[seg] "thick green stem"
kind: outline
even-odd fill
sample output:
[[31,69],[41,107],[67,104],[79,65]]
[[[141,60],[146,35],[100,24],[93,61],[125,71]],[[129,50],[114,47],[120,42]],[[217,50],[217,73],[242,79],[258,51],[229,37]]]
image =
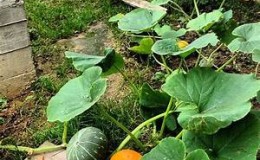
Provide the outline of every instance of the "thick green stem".
[[235,59],[238,54],[236,54],[232,57],[225,63],[219,68],[217,69],[217,73],[218,72],[222,70]]
[[182,137],[184,130],[184,129],[174,138],[179,139]]
[[219,8],[219,9],[223,7],[225,3],[226,0],[223,0]]
[[[149,119],[142,123],[138,126],[131,132],[133,134],[131,135],[136,135],[142,128],[155,121],[158,119],[159,119],[165,116],[166,114],[167,113],[163,113],[161,114],[160,114],[156,116]],[[114,151],[116,152],[119,151],[128,143],[131,138],[129,135],[120,143],[120,144],[118,148]],[[169,114],[174,113],[174,111],[169,111],[168,115]]]
[[197,14],[198,17],[200,14],[198,6],[197,0],[193,0],[195,9]]
[[29,155],[39,154],[42,153],[51,152],[58,151],[58,150],[66,148],[66,145],[64,144],[61,145],[49,147],[35,148],[26,147],[22,146],[8,145],[0,145],[0,149],[5,149],[14,151],[25,152]]
[[208,59],[212,59],[213,55],[223,46],[223,43],[221,44],[212,52],[211,53]]
[[163,67],[168,69],[166,70],[170,70],[168,71],[173,72],[173,70],[169,67],[162,63],[153,55],[153,57],[156,62],[157,63]]
[[167,118],[171,109],[173,103],[173,99],[172,96],[168,104],[165,114],[161,128],[159,136],[161,138],[163,135],[165,129],[166,121]]
[[145,38],[149,38],[162,39],[162,37],[158,36],[144,35],[140,35],[130,34],[126,34],[127,36],[134,37]]
[[68,126],[68,122],[64,122],[64,128],[62,138],[62,142],[63,144],[67,144],[67,138]]
[[132,132],[128,130],[123,124],[119,122],[114,118],[107,113],[102,107],[99,107],[101,112],[102,112],[102,114],[106,117],[112,122],[118,126],[120,128],[127,133],[130,138],[135,141],[135,142],[138,146],[140,149],[144,151],[145,149],[144,145],[135,137],[133,133],[130,133]]
[[170,70],[167,68],[169,68],[163,55],[161,55],[161,58],[162,60],[167,73],[168,74],[170,74]]
[[123,72],[125,71],[123,71],[116,66],[114,66],[118,71],[124,78],[127,82],[128,80],[128,82],[130,85],[132,89],[135,93],[136,94],[139,96],[139,94],[140,94],[138,89],[134,83],[127,77],[129,76],[125,76],[127,75]]
[[258,63],[255,69],[255,74],[256,78],[258,74],[258,69],[260,65],[260,63]]

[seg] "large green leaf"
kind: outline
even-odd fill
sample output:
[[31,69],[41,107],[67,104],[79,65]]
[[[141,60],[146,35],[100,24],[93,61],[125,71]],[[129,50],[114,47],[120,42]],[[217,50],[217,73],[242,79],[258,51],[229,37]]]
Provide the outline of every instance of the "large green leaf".
[[60,122],[68,121],[87,110],[97,102],[104,93],[106,89],[107,84],[106,79],[100,78],[102,71],[101,67],[92,67],[84,71],[82,75],[76,78],[71,80],[65,84],[55,96],[50,99],[47,109],[47,115],[48,121],[62,121]]
[[209,68],[195,68],[187,74],[182,74],[172,75],[167,78],[166,83],[162,87],[163,90],[171,96],[176,98],[180,104],[178,108],[181,112],[178,118],[178,121],[183,128],[192,131],[207,134],[211,134],[216,133],[220,129],[230,125],[234,121],[236,121],[242,118],[249,113],[251,106],[250,99],[256,96],[256,92],[260,90],[260,81],[255,79],[255,76],[251,75],[230,74],[221,72],[216,72]]
[[80,53],[73,52],[67,51],[66,50],[65,55],[66,57],[70,59],[72,59],[73,64],[76,69],[83,72],[85,70],[96,65],[102,61],[102,60],[106,58],[106,56],[102,56],[88,55]]
[[139,42],[139,46],[134,46],[130,48],[130,50],[136,53],[141,54],[151,54],[152,52],[152,50],[151,49],[154,43],[153,39],[151,38],[144,38]]
[[253,51],[252,57],[253,61],[258,62],[256,63],[260,63],[260,49],[257,49]]
[[204,13],[200,15],[196,18],[189,21],[187,25],[187,28],[190,30],[201,31],[199,30],[207,31],[214,23],[218,22],[224,18],[224,17],[223,13],[219,10],[215,10],[209,13]]
[[178,49],[177,43],[175,39],[162,39],[164,40],[159,40],[155,42],[155,43],[152,47],[152,51],[157,54],[162,55],[168,55],[179,50]]
[[256,23],[245,24],[236,28],[232,33],[234,35],[238,37],[232,41],[228,46],[228,47],[232,52],[236,52],[238,51],[246,53],[253,53],[254,50],[258,49],[260,50],[260,28],[260,22]]
[[152,149],[149,153],[145,154],[141,160],[209,160],[209,159],[205,151],[201,150],[201,149],[193,151],[186,156],[186,148],[183,142],[180,140],[171,137],[163,139],[154,149]]
[[164,11],[141,9],[143,8],[138,8],[126,14],[123,18],[119,20],[118,25],[119,29],[123,31],[138,33],[149,30],[150,29],[158,23],[166,14],[166,12]]
[[162,107],[166,108],[169,102],[170,98],[171,97],[167,94],[153,89],[147,84],[144,84],[142,87],[139,102],[142,106],[149,108],[155,108]]
[[258,148],[260,144],[260,124],[259,119],[252,115],[250,115],[245,118],[233,124],[227,128],[221,130],[214,135],[197,135],[189,131],[185,131],[183,136],[183,140],[187,148],[188,152],[199,149],[204,149],[208,154],[212,160],[256,160],[256,156]]
[[162,36],[163,40],[164,39],[172,38],[175,39],[182,36],[186,34],[187,30],[186,32],[186,29],[182,28],[176,31],[171,29],[172,28],[168,25],[163,25],[162,27],[158,24],[154,27],[154,31],[155,31],[157,35]]
[[172,0],[153,0],[151,3],[155,5],[164,5],[170,2]]
[[142,159],[140,160],[184,160],[185,156],[185,147],[184,143],[180,140],[170,137],[171,138],[166,138],[161,141],[157,146],[148,153],[144,155]]
[[124,66],[124,62],[122,56],[116,53],[114,49],[108,48],[106,48],[104,52],[104,56],[100,56],[88,55],[80,53],[71,52],[69,51],[65,52],[66,57],[72,59],[73,64],[76,69],[83,72],[85,70],[93,66],[97,66],[96,65],[101,67],[105,75],[113,74],[118,72],[118,69],[122,69]]
[[196,50],[196,49],[200,49],[205,47],[209,45],[216,46],[219,40],[218,39],[218,38],[215,33],[209,33],[207,34],[206,34],[200,37],[194,41],[186,47],[181,51],[172,53],[172,55],[180,55],[185,58],[186,57]]

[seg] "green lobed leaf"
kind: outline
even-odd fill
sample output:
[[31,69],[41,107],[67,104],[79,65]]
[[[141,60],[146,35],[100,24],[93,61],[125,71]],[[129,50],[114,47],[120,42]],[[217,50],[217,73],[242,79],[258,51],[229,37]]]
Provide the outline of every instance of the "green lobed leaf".
[[154,31],[155,31],[157,35],[162,36],[163,40],[164,39],[172,38],[175,39],[182,36],[186,34],[187,30],[183,28],[182,28],[176,31],[171,29],[172,28],[168,25],[163,25],[162,27],[158,24],[154,27]]
[[184,160],[185,156],[185,147],[184,143],[180,140],[170,137],[162,140],[156,147],[152,149],[149,153],[145,154],[141,160]]
[[211,159],[216,160],[245,160],[256,160],[257,151],[260,144],[260,124],[259,119],[252,115],[248,115],[247,117],[233,124],[227,128],[221,130],[217,133],[213,135],[199,135],[193,133],[189,131],[185,131],[183,135],[183,140],[185,143],[188,152],[190,152],[198,149],[202,149],[206,151]]
[[123,57],[119,54],[116,53],[114,49],[108,48],[107,47],[104,51],[104,56],[98,56],[88,55],[80,53],[70,52],[69,51],[65,52],[66,57],[72,59],[73,64],[76,69],[82,72],[87,69],[93,66],[100,66],[104,72],[103,75],[108,75],[119,72],[118,71],[118,69],[122,69],[124,66],[124,62]]
[[66,50],[65,55],[67,58],[72,59],[73,64],[75,68],[76,69],[83,72],[85,70],[96,65],[102,61],[102,60],[106,58],[106,56],[102,56],[88,55],[80,53],[73,52],[67,51]]
[[232,33],[235,37],[236,36],[238,37],[232,41],[228,46],[229,50],[233,52],[236,52],[253,53],[254,50],[260,50],[260,28],[260,22],[256,23],[245,24],[236,28]]
[[72,119],[90,108],[97,102],[104,93],[107,85],[106,80],[100,77],[102,70],[100,67],[92,67],[84,71],[82,75],[67,82],[54,97],[52,97],[48,104],[47,111],[47,115],[48,121],[52,122],[57,121],[63,122],[68,121]]
[[219,10],[215,10],[213,11],[208,13],[204,13],[200,15],[196,18],[189,21],[187,25],[187,28],[190,30],[201,31],[199,30],[206,31],[215,23],[220,21],[224,17],[223,13]]
[[185,58],[186,57],[190,55],[192,53],[197,49],[200,49],[205,47],[209,45],[216,46],[219,40],[218,39],[218,38],[215,33],[209,33],[207,34],[206,34],[200,37],[194,41],[182,50],[177,52],[173,52],[170,54],[175,55],[180,55]]
[[107,145],[107,139],[103,132],[100,129],[92,127],[88,127],[83,129],[82,129],[75,134],[70,140],[67,146],[66,155],[67,153],[67,159],[70,160],[87,160],[104,159],[106,151]]
[[207,154],[204,150],[200,149],[196,149],[198,150],[195,150],[189,153],[186,158],[185,160],[210,160]]
[[170,96],[168,94],[158,91],[157,91],[152,88],[146,83],[142,86],[142,87],[140,96],[139,101],[140,104],[145,107],[150,108],[166,107],[167,106],[170,99]]
[[139,42],[139,46],[135,46],[130,48],[129,50],[130,50],[136,53],[141,54],[152,54],[152,50],[151,49],[154,43],[153,39],[151,38],[144,38]]
[[138,33],[141,33],[145,31],[149,30],[157,24],[166,14],[166,12],[164,11],[153,10],[149,10],[141,8],[138,8],[126,14],[123,18],[119,20],[118,24],[118,28],[123,31]]
[[153,0],[151,3],[151,4],[156,5],[164,5],[170,2],[172,0]]
[[155,43],[152,47],[152,51],[157,54],[160,55],[168,55],[179,50],[178,49],[177,43],[175,39],[162,39],[164,40],[159,40],[155,42]]
[[201,149],[193,151],[186,156],[186,148],[183,142],[183,141],[180,140],[172,137],[168,137],[168,138],[163,139],[156,147],[152,149],[149,153],[145,154],[141,160],[210,160],[205,151]]
[[183,128],[197,133],[210,134],[214,134],[220,129],[228,126],[234,121],[236,121],[242,118],[250,112],[251,106],[250,99],[256,96],[256,92],[260,90],[260,81],[255,79],[255,76],[251,75],[246,75],[232,74],[221,72],[216,72],[209,68],[195,68],[186,74],[182,74],[172,75],[167,78],[166,83],[162,86],[162,90],[178,100],[181,105],[181,112],[178,118],[178,122]]
[[120,13],[116,14],[118,15],[112,16],[109,20],[109,22],[117,22],[124,17],[124,14]]
[[252,57],[253,61],[258,62],[256,63],[260,63],[260,49],[257,49],[253,51]]

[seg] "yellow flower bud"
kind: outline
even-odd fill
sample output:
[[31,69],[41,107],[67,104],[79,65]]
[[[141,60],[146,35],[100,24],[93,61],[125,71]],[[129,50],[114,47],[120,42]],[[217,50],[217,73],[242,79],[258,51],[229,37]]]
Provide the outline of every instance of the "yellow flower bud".
[[189,45],[189,43],[187,41],[181,40],[177,42],[177,44],[180,49],[184,49],[185,47]]

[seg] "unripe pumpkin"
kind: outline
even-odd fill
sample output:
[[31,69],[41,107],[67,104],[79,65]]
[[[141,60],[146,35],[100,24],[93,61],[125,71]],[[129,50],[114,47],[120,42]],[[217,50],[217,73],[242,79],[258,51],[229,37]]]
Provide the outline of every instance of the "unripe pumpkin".
[[187,41],[181,40],[177,42],[177,44],[180,49],[184,49],[185,47],[189,45],[189,43]]
[[133,150],[127,149],[123,150],[122,150],[116,153],[112,156],[110,160],[141,160],[142,156],[141,154]]

